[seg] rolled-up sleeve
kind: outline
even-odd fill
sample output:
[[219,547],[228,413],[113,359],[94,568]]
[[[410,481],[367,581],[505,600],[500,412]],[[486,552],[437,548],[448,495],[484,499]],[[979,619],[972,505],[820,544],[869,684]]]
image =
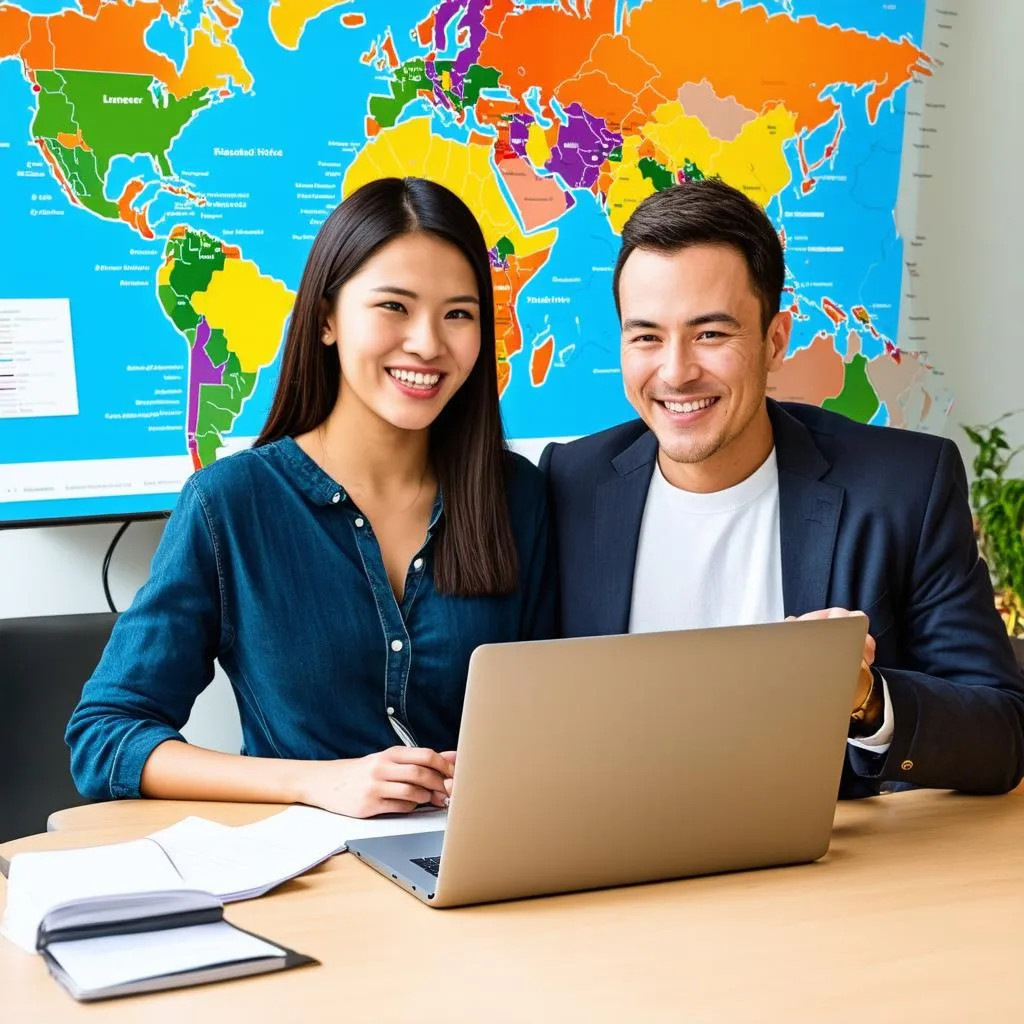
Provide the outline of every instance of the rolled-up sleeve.
[[120,616],[98,667],[84,687],[82,697],[69,722],[65,736],[71,752],[71,772],[79,791],[90,799],[139,797],[142,769],[153,750],[166,739],[183,740],[180,731],[188,719],[195,700],[213,678],[215,658],[230,644],[230,629],[222,617],[222,581],[215,533],[201,492],[193,476],[186,484],[155,553],[148,582],[141,588],[130,608]]

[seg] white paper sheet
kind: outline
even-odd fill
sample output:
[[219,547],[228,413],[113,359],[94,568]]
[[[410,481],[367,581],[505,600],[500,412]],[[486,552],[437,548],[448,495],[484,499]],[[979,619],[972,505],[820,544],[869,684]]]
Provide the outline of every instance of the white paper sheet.
[[78,899],[154,891],[166,891],[190,888],[160,846],[147,839],[124,843],[73,850],[20,853],[12,857],[7,887],[7,903],[0,931],[27,952],[35,952],[36,935],[41,920],[50,909],[63,903]]
[[263,940],[238,930],[224,921],[209,924],[132,934],[53,943],[47,949],[82,991],[90,991],[223,963],[285,955],[285,951]]
[[344,850],[346,842],[351,839],[445,829],[447,813],[443,810],[423,811],[371,819],[356,819],[304,806],[294,806],[247,826],[229,827],[197,817],[187,818],[168,828],[152,834],[150,838],[162,847],[190,887],[212,892],[226,902],[258,896]]

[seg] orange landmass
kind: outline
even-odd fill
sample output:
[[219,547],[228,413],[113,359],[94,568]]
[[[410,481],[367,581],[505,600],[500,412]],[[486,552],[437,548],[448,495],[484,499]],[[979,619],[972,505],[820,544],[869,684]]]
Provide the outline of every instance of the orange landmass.
[[215,3],[211,9],[217,18],[224,27],[231,29],[237,26],[240,20],[238,16],[229,12],[219,5]]
[[225,258],[230,259],[230,258],[241,259],[241,254],[240,249],[238,246],[221,243],[221,250]]
[[365,134],[367,138],[374,138],[380,131],[380,124],[372,117],[368,115],[365,117],[364,128]]
[[545,263],[549,254],[550,249],[542,249],[521,259],[514,254],[508,257],[506,267],[492,267],[492,279],[495,295],[495,320],[496,354],[499,366],[499,394],[503,393],[511,377],[511,367],[508,361],[522,350],[523,345],[520,327],[515,312],[515,305],[519,294],[524,286]]
[[220,88],[226,75],[238,77],[244,66],[233,47],[226,47],[203,30],[194,33],[181,75],[171,60],[151,49],[145,42],[146,32],[166,11],[177,17],[180,0],[142,0],[130,5],[120,0],[86,5],[92,16],[81,10],[69,8],[52,15],[28,16],[28,37],[18,44],[24,25],[19,8],[0,5],[0,57],[17,54],[29,70],[61,69],[151,75],[164,83],[173,95],[181,97],[201,88]]
[[497,359],[498,389],[499,397],[505,392],[511,379],[512,366],[506,359]]
[[366,25],[366,18],[364,14],[358,13],[348,13],[342,15],[340,20],[343,27],[348,28],[358,28]]
[[420,47],[425,47],[430,46],[434,35],[435,19],[436,11],[432,11],[427,17],[416,26],[416,37]]
[[399,67],[400,62],[393,41],[390,30],[389,30],[381,44],[381,49],[387,60],[387,66],[393,70]]
[[[737,2],[721,6],[698,0],[647,3],[629,12],[620,35],[613,35],[616,0],[592,0],[588,8],[546,7],[513,8],[509,2],[497,1],[485,16],[490,32],[484,41],[478,63],[502,68],[502,84],[520,98],[531,86],[539,86],[541,97],[556,96],[562,104],[578,98],[593,116],[614,119],[622,113],[616,94],[577,95],[572,83],[590,57],[591,48],[601,39],[601,67],[618,82],[619,67],[635,86],[640,60],[657,70],[646,89],[638,90],[637,103],[648,113],[678,91],[679,83],[709,80],[717,93],[755,112],[781,102],[794,116],[797,130],[812,129],[828,121],[839,108],[821,89],[831,81],[870,85],[866,100],[869,118],[874,122],[880,105],[916,73],[931,74],[928,56],[908,40],[895,41],[836,26],[827,26],[810,17],[771,16],[761,7],[742,8]],[[765,73],[767,59],[785,63],[785,77]],[[537,46],[542,39],[557,40],[557,45]],[[588,78],[584,84],[596,87],[596,81]]]
[[550,336],[541,343],[533,348],[531,355],[530,371],[531,383],[534,387],[542,386],[546,381],[553,361],[554,349],[554,337]]
[[473,107],[477,120],[482,124],[494,124],[504,121],[519,109],[518,104],[510,100],[490,98],[481,96]]
[[822,299],[822,308],[825,313],[837,326],[844,322],[848,319],[847,314],[831,300],[826,297]]
[[75,133],[59,132],[56,137],[56,141],[61,145],[68,149],[81,148],[86,152],[90,151],[90,147],[85,143],[80,129]]
[[372,62],[376,55],[377,51],[377,44],[373,43],[368,51],[361,55],[360,58],[361,63],[368,65]]
[[120,218],[139,233],[144,238],[152,240],[155,236],[148,223],[146,215],[149,203],[140,209],[135,209],[131,205],[144,188],[143,178],[134,178],[128,182],[117,201],[117,206]]
[[30,33],[30,15],[20,7],[0,3],[0,59],[15,56],[20,52],[28,40]]
[[[183,238],[186,234],[186,229],[184,225],[176,225],[171,231],[169,235],[169,239]],[[170,260],[172,257],[168,257]]]
[[530,232],[555,220],[563,214],[567,207],[566,195],[553,178],[539,176],[528,161],[514,155],[500,161],[497,165],[499,173],[507,186],[526,231]]
[[781,401],[796,401],[819,405],[828,398],[834,397],[842,392],[845,374],[844,361],[836,350],[833,335],[818,331],[809,347],[799,351],[785,360],[780,370],[769,375],[767,390],[771,397]]
[[[575,75],[559,85],[557,98],[566,102],[579,102],[588,112],[605,119],[609,130],[621,133],[628,125],[634,132],[648,118],[645,112],[670,98],[659,93],[654,96],[649,92],[651,83],[658,75],[658,70],[630,47],[617,45],[613,35],[601,35],[597,39],[586,60]],[[638,107],[636,98],[642,94],[646,96],[650,105],[645,108]]]

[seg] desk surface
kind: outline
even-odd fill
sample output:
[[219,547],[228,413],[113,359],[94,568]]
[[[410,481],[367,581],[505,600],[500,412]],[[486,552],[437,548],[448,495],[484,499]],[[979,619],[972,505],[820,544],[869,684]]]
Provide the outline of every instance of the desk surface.
[[[60,1020],[102,1016],[104,1021],[278,1021],[325,1019],[355,1021],[753,1021],[1022,1020],[1024,1012],[1024,789],[1006,797],[981,799],[921,790],[839,805],[831,852],[817,864],[452,910],[431,910],[346,854],[258,900],[228,906],[229,920],[323,961],[321,967],[94,1005],[78,1006],[49,978],[42,962],[0,939],[0,1021]],[[137,838],[193,812],[233,825],[255,820],[279,809],[269,806],[136,801],[74,809],[54,816],[57,831],[0,846],[6,858],[21,850],[67,848]]]

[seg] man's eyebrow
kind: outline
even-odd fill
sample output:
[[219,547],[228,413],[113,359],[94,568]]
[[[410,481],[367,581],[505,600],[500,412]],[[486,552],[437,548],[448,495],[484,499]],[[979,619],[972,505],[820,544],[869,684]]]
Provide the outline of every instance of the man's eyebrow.
[[661,329],[659,324],[648,320],[637,318],[631,318],[623,321],[621,331],[626,332],[637,329]]
[[[413,299],[419,298],[418,294],[410,290],[398,286],[384,285],[372,289],[373,292],[387,293],[399,295]],[[479,301],[476,296],[469,294],[464,294],[451,297],[445,300],[446,304],[463,303],[471,303],[479,305]]]
[[[686,321],[685,326],[692,328],[703,326],[714,323],[727,324],[737,329],[742,326],[736,317],[724,311],[719,310],[701,314]],[[621,331],[626,332],[639,329],[652,330],[658,330],[662,329],[661,325],[653,321],[641,318],[630,318],[622,322]]]
[[690,319],[686,323],[686,327],[698,327],[713,323],[724,323],[736,328],[740,328],[742,326],[736,317],[724,311],[712,311]]

